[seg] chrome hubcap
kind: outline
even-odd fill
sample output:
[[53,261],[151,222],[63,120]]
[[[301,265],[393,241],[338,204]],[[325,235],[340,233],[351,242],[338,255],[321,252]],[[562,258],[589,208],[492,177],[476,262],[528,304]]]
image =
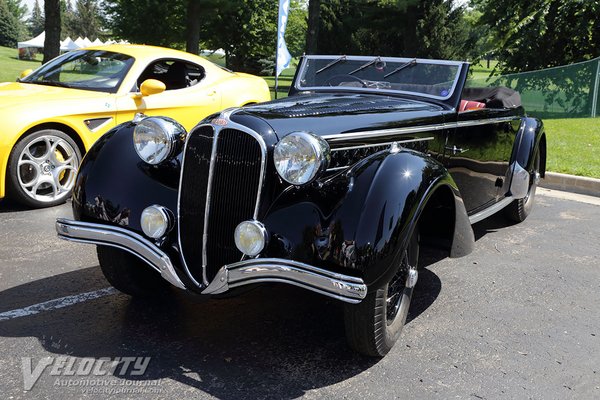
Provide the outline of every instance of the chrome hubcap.
[[67,197],[74,184],[76,172],[79,164],[79,159],[75,150],[66,140],[55,136],[49,135],[37,138],[28,143],[19,156],[18,167],[18,178],[20,187],[28,196],[37,201],[44,202],[50,202]]

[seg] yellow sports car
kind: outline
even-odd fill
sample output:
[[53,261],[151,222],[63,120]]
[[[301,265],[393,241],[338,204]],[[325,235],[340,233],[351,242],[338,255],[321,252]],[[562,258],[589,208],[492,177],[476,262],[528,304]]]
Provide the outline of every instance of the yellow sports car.
[[270,93],[266,82],[261,78],[246,74],[232,72],[195,55],[164,48],[135,45],[112,45],[84,49],[65,53],[34,71],[25,71],[17,82],[0,83],[0,118],[2,125],[0,132],[0,199],[7,195],[17,201],[33,207],[43,207],[63,203],[70,194],[82,156],[103,134],[116,125],[133,119],[137,113],[168,116],[176,120],[189,130],[203,118],[222,109],[270,100]]

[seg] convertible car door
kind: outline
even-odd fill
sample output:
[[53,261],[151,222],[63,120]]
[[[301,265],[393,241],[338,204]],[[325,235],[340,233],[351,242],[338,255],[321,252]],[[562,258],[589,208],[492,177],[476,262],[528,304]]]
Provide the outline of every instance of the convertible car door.
[[[117,124],[133,119],[136,113],[142,113],[148,116],[168,116],[179,122],[189,131],[203,118],[221,109],[221,94],[215,84],[207,84],[204,74],[204,68],[186,61],[176,60],[160,60],[148,66],[137,81],[138,87],[133,88],[133,92],[117,99]],[[146,79],[156,79],[165,83],[166,89],[163,93],[142,97],[137,97],[133,94],[139,89],[139,85]]]
[[480,109],[458,113],[456,127],[449,132],[449,136],[445,148],[445,158],[447,167],[458,186],[469,214],[477,212],[495,203],[503,198],[507,190],[505,183],[514,140],[519,124],[519,118],[511,116],[509,111],[497,109]]

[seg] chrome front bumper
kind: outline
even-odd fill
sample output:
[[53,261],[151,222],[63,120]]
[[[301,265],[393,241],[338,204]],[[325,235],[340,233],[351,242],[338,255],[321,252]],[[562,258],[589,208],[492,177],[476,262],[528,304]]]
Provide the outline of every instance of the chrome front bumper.
[[175,286],[186,290],[186,288],[177,275],[169,256],[154,244],[142,236],[129,230],[115,226],[70,220],[59,218],[56,222],[56,228],[58,237],[65,240],[83,243],[112,246],[125,250],[137,256],[159,272],[163,278]]
[[[232,288],[250,284],[268,282],[280,282],[294,285],[349,303],[358,303],[366,296],[367,288],[362,279],[329,271],[309,265],[285,259],[260,258],[247,260],[225,266],[220,269],[211,283],[204,289],[203,294],[216,294],[223,293]],[[172,262],[168,255],[152,242],[140,235],[123,228],[108,225],[63,219],[57,219],[56,228],[59,238],[76,242],[112,246],[125,250],[137,256],[161,274],[164,279],[179,288],[187,289],[176,273]]]
[[271,282],[281,282],[298,286],[349,303],[358,303],[366,296],[367,288],[362,279],[325,270],[316,267],[291,260],[268,258],[259,258],[242,261],[222,267],[208,287],[201,293],[206,294],[216,294],[225,292],[232,288],[254,283]]

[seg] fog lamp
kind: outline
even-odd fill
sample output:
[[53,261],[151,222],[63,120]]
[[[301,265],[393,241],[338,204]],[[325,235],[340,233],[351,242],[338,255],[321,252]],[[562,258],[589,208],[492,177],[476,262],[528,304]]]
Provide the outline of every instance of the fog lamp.
[[241,222],[235,229],[234,236],[236,247],[243,253],[249,256],[256,256],[264,249],[267,241],[267,231],[263,224],[254,220]]
[[153,205],[144,209],[141,216],[141,221],[140,223],[143,231],[146,236],[156,239],[163,237],[169,228],[170,218],[166,208],[157,205]]

